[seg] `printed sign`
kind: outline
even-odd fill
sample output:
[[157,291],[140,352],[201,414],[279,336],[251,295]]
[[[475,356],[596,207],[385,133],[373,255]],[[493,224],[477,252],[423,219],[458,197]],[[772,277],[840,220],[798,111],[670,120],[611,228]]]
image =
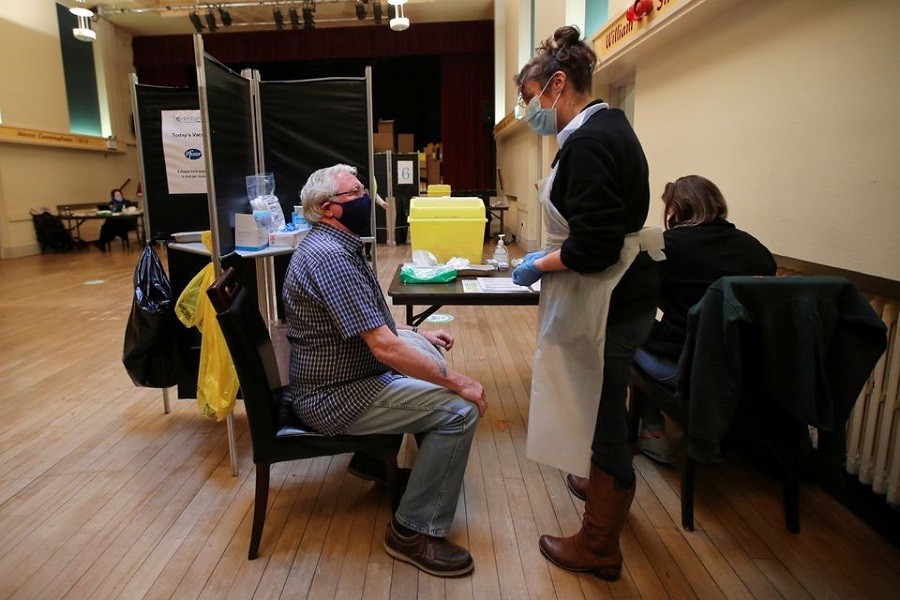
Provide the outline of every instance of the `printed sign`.
[[414,176],[413,161],[402,160],[397,162],[397,183],[401,185],[404,184],[414,184]]
[[205,163],[203,152],[203,137],[200,110],[170,110],[161,112],[162,122],[162,139],[169,194],[205,194],[207,190]]

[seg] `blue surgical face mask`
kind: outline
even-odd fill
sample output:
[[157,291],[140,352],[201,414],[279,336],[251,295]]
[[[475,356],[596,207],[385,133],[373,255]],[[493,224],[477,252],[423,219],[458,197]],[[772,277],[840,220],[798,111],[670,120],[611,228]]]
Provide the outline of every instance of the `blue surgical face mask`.
[[525,114],[525,119],[530,128],[539,135],[554,135],[558,133],[557,122],[557,116],[555,107],[561,95],[561,90],[550,108],[542,108],[540,102],[540,98],[552,81],[553,75],[538,95],[535,95],[528,103]]
[[342,210],[342,214],[339,220],[344,226],[360,237],[369,237],[371,234],[371,196],[366,192],[364,195],[356,199],[340,204]]

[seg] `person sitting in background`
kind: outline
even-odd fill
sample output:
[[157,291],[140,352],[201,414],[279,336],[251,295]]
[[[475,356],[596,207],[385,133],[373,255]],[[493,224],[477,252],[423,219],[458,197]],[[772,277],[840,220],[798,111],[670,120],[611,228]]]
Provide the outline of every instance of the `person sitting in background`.
[[[129,231],[135,230],[135,225],[133,221],[126,219],[117,218],[105,220],[101,227],[99,239],[94,242],[95,246],[105,253],[110,242],[117,237],[127,240]],[[126,208],[136,204],[126,199],[125,199],[120,189],[112,189],[110,192],[110,200],[107,209],[114,213],[120,213]]]
[[[722,277],[744,275],[775,276],[776,264],[769,250],[753,236],[738,229],[727,220],[727,206],[722,193],[712,181],[697,175],[688,175],[666,184],[663,194],[665,229],[664,235],[666,260],[657,263],[662,283],[659,306],[663,318],[656,322],[649,338],[635,354],[635,364],[658,381],[673,380],[676,374],[676,367],[687,337],[687,314],[690,308],[701,300],[710,285]],[[642,452],[655,460],[665,463],[674,462],[675,456],[671,442],[664,432],[664,419],[660,408],[648,394],[643,394],[639,447]],[[633,386],[633,393],[642,393],[637,386]]]
[[282,290],[290,345],[290,402],[295,413],[302,422],[325,434],[415,433],[420,441],[419,452],[401,500],[384,537],[385,552],[434,576],[456,576],[470,573],[475,566],[469,551],[445,538],[452,523],[476,426],[487,405],[483,384],[450,368],[428,345],[450,350],[455,340],[443,330],[421,332],[426,341],[420,350],[399,336],[398,330],[407,328],[396,324],[371,266],[364,260],[362,236],[368,235],[371,221],[371,198],[357,178],[355,167],[336,165],[312,173],[300,192],[304,215],[312,227],[291,258]]

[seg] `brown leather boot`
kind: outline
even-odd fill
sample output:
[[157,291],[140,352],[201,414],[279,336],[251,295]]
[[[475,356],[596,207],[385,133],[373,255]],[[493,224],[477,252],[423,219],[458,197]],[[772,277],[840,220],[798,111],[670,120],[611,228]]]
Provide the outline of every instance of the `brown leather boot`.
[[582,529],[571,537],[561,538],[545,535],[540,537],[540,551],[554,564],[570,571],[589,572],[603,579],[614,580],[620,577],[622,562],[619,538],[634,496],[635,484],[626,490],[615,489],[613,476],[591,464],[587,497]]
[[583,501],[585,501],[587,497],[589,484],[589,479],[572,474],[568,474],[566,478],[566,483],[569,490],[573,495]]

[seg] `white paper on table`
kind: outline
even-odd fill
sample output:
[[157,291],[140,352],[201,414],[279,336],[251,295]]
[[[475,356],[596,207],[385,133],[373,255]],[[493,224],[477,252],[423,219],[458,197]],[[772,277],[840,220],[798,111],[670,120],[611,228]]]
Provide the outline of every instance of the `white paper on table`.
[[464,293],[482,293],[481,287],[476,280],[470,279],[462,279],[461,281]]
[[520,293],[524,291],[532,291],[528,286],[520,286],[514,283],[511,277],[480,277],[476,279],[483,292],[490,293],[503,293],[505,292]]

